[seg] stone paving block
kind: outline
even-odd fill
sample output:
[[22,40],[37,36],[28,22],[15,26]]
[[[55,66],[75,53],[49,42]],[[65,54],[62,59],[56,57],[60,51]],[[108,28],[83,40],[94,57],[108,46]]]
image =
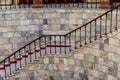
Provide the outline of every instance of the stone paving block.
[[44,63],[47,64],[49,63],[49,58],[44,58]]
[[83,60],[84,59],[84,55],[82,54],[74,54],[74,59],[78,59]]

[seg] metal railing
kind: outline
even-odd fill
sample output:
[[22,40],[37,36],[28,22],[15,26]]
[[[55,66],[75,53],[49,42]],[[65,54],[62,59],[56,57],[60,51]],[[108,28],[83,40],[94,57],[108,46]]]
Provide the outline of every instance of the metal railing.
[[81,26],[76,29],[69,32],[63,35],[43,35],[34,40],[30,42],[13,53],[0,62],[0,66],[3,66],[1,67],[0,68],[0,74],[2,78],[5,78],[12,74],[16,71],[20,69],[24,66],[36,59],[45,54],[65,54],[71,51],[81,47],[87,44],[99,39],[100,37],[101,39],[103,35],[108,35],[106,34],[111,33],[116,30],[117,30],[118,26],[118,17],[117,17],[119,13],[118,8],[119,10],[120,5],[117,5],[117,6],[106,12],[94,19]]
[[57,1],[53,0],[55,2],[45,2],[44,0],[43,4],[45,4],[44,7],[52,7],[50,8],[55,7],[61,7],[59,8],[66,7],[75,7],[88,8],[99,8],[100,3],[99,0],[97,0],[93,2],[93,0],[89,1],[91,0],[82,1],[84,0],[61,0],[61,3],[60,0],[55,0]]
[[[8,9],[23,8],[37,8],[38,6],[38,8],[42,7],[43,8],[54,8],[52,7],[59,8],[63,8],[67,7],[68,8],[72,7],[85,8],[99,8],[100,6],[100,0],[93,0],[95,1],[91,0],[84,0],[86,1],[80,0],[40,0],[36,2],[36,0],[0,0],[0,9]],[[119,3],[116,1],[114,1],[114,4]]]

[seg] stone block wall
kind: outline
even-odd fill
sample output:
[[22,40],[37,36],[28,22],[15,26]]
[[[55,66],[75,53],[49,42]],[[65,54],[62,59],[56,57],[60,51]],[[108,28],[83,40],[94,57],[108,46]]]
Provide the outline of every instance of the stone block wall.
[[83,9],[73,8],[69,9],[69,8],[62,9],[58,8],[48,9],[36,8],[38,9],[34,8],[32,9],[20,9],[2,10],[0,13],[0,60],[1,60],[6,56],[7,56],[16,50],[30,41],[34,39],[40,35],[45,34],[64,34],[69,31],[74,29],[89,21],[95,17],[99,16],[101,14],[107,10],[99,9],[99,11],[92,9]]

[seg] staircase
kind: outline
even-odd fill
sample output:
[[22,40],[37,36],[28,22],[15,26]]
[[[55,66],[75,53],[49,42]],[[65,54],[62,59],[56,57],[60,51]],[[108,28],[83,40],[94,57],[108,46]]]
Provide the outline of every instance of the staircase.
[[117,5],[117,6],[108,11],[94,19],[76,29],[69,32],[63,35],[43,35],[36,39],[30,42],[13,53],[0,62],[0,70],[1,80],[5,80],[8,79],[19,71],[21,70],[28,65],[28,68],[30,65],[28,64],[34,63],[35,60],[40,60],[41,57],[50,54],[62,54],[60,55],[66,54],[72,51],[82,47],[83,46],[93,42],[93,43],[97,40],[98,40],[104,36],[106,36],[111,33],[116,31],[118,28],[119,21],[117,15],[118,17],[119,11],[119,9],[120,5]]
[[[85,46],[70,52],[66,54],[47,54],[42,56],[36,60],[33,61],[35,62],[30,63],[26,66],[25,66],[14,74],[13,76],[9,77],[9,79],[7,80],[17,80],[15,79],[22,80],[68,80],[66,79],[71,80],[105,80],[106,76],[108,79],[106,80],[112,79],[110,80],[114,80],[118,79],[118,75],[116,75],[114,75],[114,71],[116,71],[116,74],[117,74],[117,70],[120,71],[116,68],[114,64],[120,64],[119,63],[119,59],[120,55],[118,55],[119,53],[119,51],[115,52],[115,50],[117,49],[116,46],[120,45],[114,43],[117,39],[119,42],[119,38],[118,35],[120,35],[120,33],[116,32],[113,32],[113,33],[98,40],[94,41],[94,43],[90,43]],[[115,55],[112,57],[108,57],[104,55]],[[112,51],[110,47],[112,47],[114,48],[113,49]],[[111,41],[114,41],[112,44]],[[102,75],[100,74],[104,74],[104,76]],[[108,48],[105,50],[103,49]],[[110,46],[109,47],[105,47],[108,46]],[[114,49],[115,46],[116,49]],[[111,63],[115,63],[113,64]],[[110,71],[109,69],[110,67]],[[104,47],[106,48],[103,48]]]

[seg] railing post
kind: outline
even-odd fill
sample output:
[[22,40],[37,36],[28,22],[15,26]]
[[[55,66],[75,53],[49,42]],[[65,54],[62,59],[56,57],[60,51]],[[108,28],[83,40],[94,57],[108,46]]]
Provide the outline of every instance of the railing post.
[[66,34],[64,37],[64,41],[65,49],[65,55],[66,53]]
[[82,27],[80,27],[80,47],[82,47],[82,30],[81,32]]
[[77,2],[77,8],[79,8],[79,2]]
[[[22,58],[20,61],[20,68],[22,68],[22,63],[21,62]],[[19,56],[21,59],[21,53],[19,49]]]
[[102,29],[101,31],[102,27],[102,17],[100,17],[100,38],[102,38]]
[[87,36],[86,33],[87,35],[86,25],[85,26],[85,46],[87,43]]
[[53,7],[52,2],[50,2],[51,6],[52,9]]
[[41,38],[39,38],[39,43],[40,55],[41,57]]
[[[60,54],[62,54],[62,50],[61,49],[63,47],[61,47],[60,48]],[[60,38],[60,46],[61,46],[61,41],[63,41],[61,39],[61,35]]]
[[76,39],[77,35],[76,34],[77,29],[76,31],[75,29],[75,49],[77,49],[77,45],[76,44],[77,44]]
[[2,1],[3,0],[0,0],[0,4],[1,6],[0,6],[2,10]]
[[19,8],[21,8],[21,4],[19,0]]
[[115,30],[117,30],[117,25],[118,21],[117,23],[118,19],[118,8],[117,6],[116,13],[116,23]]
[[25,57],[24,56],[25,60],[25,66],[27,64],[26,59],[26,47],[24,47],[24,51],[23,52],[25,53],[23,53]]
[[45,4],[47,8],[48,6],[48,2],[45,0]]
[[51,47],[52,41],[52,36],[50,36],[50,55],[52,52],[51,48],[52,49]]
[[55,55],[57,53],[56,50],[56,35],[55,38]]
[[32,62],[31,55],[31,44],[29,44],[29,52],[30,58],[30,62]]
[[96,29],[97,27],[96,22],[96,18],[95,20],[95,40],[97,40],[97,33]]
[[14,54],[15,66],[15,71],[17,71],[17,68],[16,63],[17,63],[15,54]]
[[75,7],[75,0],[73,0],[73,7]]
[[86,0],[86,8],[88,8],[88,1]]
[[35,55],[35,59],[37,59],[36,50],[36,41],[34,41],[34,49]]
[[4,67],[5,71],[4,69],[5,73],[5,78],[7,78],[7,75],[5,65],[5,60],[4,62]]
[[57,7],[57,2],[58,4],[57,0],[55,0],[55,7]]
[[18,0],[15,0],[15,8],[17,8],[17,7],[18,3],[17,5]]
[[95,4],[96,2],[96,9],[98,5],[97,4],[97,0],[96,0]]
[[[26,3],[23,4],[24,8],[25,8]],[[26,0],[26,2],[27,2],[27,1]]]
[[[10,75],[12,75],[11,68],[11,66],[9,68],[10,70]],[[9,64],[11,65],[10,62],[10,57],[9,60]]]
[[82,1],[82,9],[84,6],[84,1]]
[[13,5],[13,0],[11,0],[10,4],[10,10],[12,6],[11,5]]
[[112,33],[112,12],[111,10],[111,15],[110,26],[110,33]]
[[7,1],[5,0],[5,9],[7,9]]
[[69,33],[69,44],[70,48],[69,46],[69,51],[71,51],[71,45],[72,47],[71,42],[71,33]]
[[92,4],[92,0],[91,1],[91,8],[93,8]]
[[91,40],[92,38],[92,23],[90,23],[90,43],[93,41]]
[[107,35],[107,13],[105,16],[105,35]]
[[59,5],[60,3],[59,7],[61,8],[62,5],[60,1]]
[[48,36],[44,36],[45,44],[45,54],[47,54],[47,46],[46,37]]
[[28,0],[28,8],[30,8],[30,3],[31,5],[30,1],[31,0]]

